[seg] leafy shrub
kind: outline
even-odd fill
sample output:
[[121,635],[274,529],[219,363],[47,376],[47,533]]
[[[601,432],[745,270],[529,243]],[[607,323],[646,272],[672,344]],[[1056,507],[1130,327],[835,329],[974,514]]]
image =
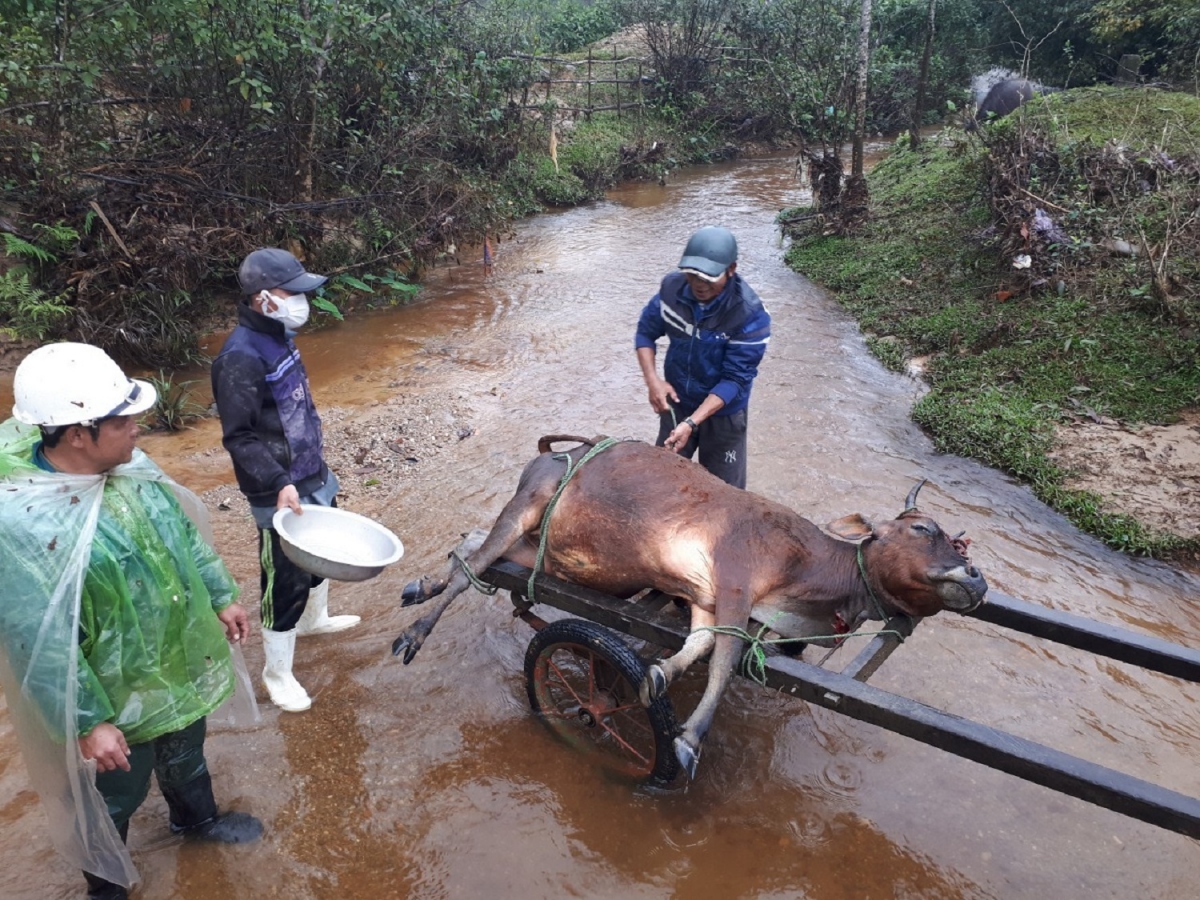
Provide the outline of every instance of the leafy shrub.
[[29,272],[23,268],[14,268],[0,275],[0,320],[7,321],[7,329],[17,337],[41,342],[57,333],[70,316],[71,310],[61,295],[55,296],[48,295],[30,282]]
[[588,188],[577,175],[561,166],[556,170],[552,161],[547,157],[538,161],[533,177],[533,190],[542,201],[550,205],[561,206],[575,205],[586,201],[591,196]]
[[600,0],[589,5],[575,0],[561,0],[541,22],[539,32],[544,44],[556,52],[571,52],[596,41],[614,32],[619,26],[619,20],[611,2]]
[[559,149],[560,166],[570,170],[583,183],[592,196],[597,196],[617,181],[621,166],[621,150],[623,135],[613,120],[597,118],[591,122],[580,123],[570,132],[564,146]]

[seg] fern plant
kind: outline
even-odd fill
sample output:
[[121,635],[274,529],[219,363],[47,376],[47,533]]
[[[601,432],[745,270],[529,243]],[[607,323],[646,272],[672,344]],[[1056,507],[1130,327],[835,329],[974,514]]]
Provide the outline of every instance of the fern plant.
[[[80,235],[73,227],[60,223],[51,225],[40,223],[35,223],[32,228],[38,236],[37,245],[44,251],[48,251],[55,257],[55,261],[64,254],[70,251],[80,240]],[[90,230],[91,219],[85,223],[85,230]]]
[[57,333],[71,316],[72,310],[66,294],[50,295],[35,284],[32,277],[34,268],[54,263],[80,240],[78,232],[64,224],[47,225],[38,222],[32,227],[37,238],[29,240],[10,233],[3,233],[4,253],[18,263],[0,274],[0,321],[6,321],[5,330],[19,338],[43,341]]
[[56,261],[56,256],[48,250],[26,240],[14,234],[5,232],[3,236],[6,255],[17,259],[33,261],[39,263],[51,263]]
[[71,315],[71,309],[64,295],[50,296],[31,283],[28,271],[23,267],[17,267],[0,274],[0,319],[7,319],[6,330],[17,337],[41,342],[56,333]]

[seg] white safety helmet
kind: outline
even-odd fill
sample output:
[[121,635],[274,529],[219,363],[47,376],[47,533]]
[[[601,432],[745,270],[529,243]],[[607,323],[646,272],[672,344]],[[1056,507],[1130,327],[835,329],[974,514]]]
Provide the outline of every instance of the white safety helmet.
[[43,346],[29,354],[16,369],[13,385],[14,400],[13,415],[21,423],[51,427],[78,425],[88,426],[105,417],[138,414],[152,408],[157,398],[155,388],[148,382],[127,377],[116,363],[100,348],[83,343],[63,342]]

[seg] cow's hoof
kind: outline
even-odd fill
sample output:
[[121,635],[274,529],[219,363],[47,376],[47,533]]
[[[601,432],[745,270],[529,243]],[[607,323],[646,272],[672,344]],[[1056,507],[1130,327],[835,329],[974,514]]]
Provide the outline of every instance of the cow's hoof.
[[401,607],[407,607],[422,604],[428,599],[422,592],[420,580],[416,580],[406,585],[402,592],[401,599]]
[[406,633],[399,636],[392,644],[392,652],[393,656],[400,656],[403,652],[403,664],[408,666],[419,650],[421,645],[421,641]]
[[689,779],[694,781],[701,752],[699,748],[694,748],[681,736],[674,739],[674,747],[676,756],[681,766],[687,773]]
[[659,665],[651,665],[648,669],[639,690],[639,699],[643,708],[648,708],[667,690],[667,682],[665,674]]

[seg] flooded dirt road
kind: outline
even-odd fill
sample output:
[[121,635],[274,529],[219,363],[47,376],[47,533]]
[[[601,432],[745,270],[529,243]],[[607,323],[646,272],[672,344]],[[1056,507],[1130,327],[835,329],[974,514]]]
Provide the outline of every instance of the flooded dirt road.
[[[778,157],[683,172],[668,185],[628,185],[595,206],[537,217],[499,245],[496,272],[486,280],[477,263],[435,271],[419,303],[401,310],[371,313],[300,339],[318,400],[348,461],[341,465],[347,507],[379,518],[405,540],[407,557],[373,582],[333,586],[332,604],[365,620],[356,631],[301,641],[295,670],[315,698],[309,714],[280,714],[263,698],[261,728],[212,733],[209,754],[219,800],[264,818],[268,836],[252,847],[183,846],[167,834],[165,805],[156,790],[134,821],[129,842],[144,879],[138,898],[686,898],[1180,898],[1195,897],[1200,844],[745,683],[734,684],[717,715],[695,784],[662,793],[634,787],[592,771],[529,716],[520,667],[531,630],[511,617],[507,599],[464,594],[407,668],[388,655],[390,640],[421,611],[398,608],[404,582],[439,566],[460,533],[496,516],[543,433],[653,437],[655,428],[631,345],[637,314],[696,226],[729,224],[741,242],[740,270],[765,299],[774,317],[774,337],[751,402],[750,488],[823,523],[848,513],[894,517],[915,480],[927,477],[920,504],[950,530],[967,529],[974,560],[999,591],[1190,646],[1200,646],[1197,579],[1153,563],[1126,559],[1082,535],[1011,480],[966,460],[937,455],[907,416],[920,385],[881,369],[836,305],[786,266],[772,215],[802,198],[790,160]],[[1200,797],[1200,688],[946,614],[925,623],[871,680],[874,685]],[[5,719],[0,724],[0,896],[15,898],[79,897],[82,882],[53,854]],[[180,480],[208,493],[219,541],[253,608],[258,600],[252,525],[237,502],[221,511],[216,502],[236,494],[214,425],[207,423],[179,438],[153,438],[142,445]],[[371,453],[431,425],[447,437],[381,467]],[[695,700],[699,673],[676,687],[682,707]],[[257,633],[246,651],[253,672],[262,666]]]

